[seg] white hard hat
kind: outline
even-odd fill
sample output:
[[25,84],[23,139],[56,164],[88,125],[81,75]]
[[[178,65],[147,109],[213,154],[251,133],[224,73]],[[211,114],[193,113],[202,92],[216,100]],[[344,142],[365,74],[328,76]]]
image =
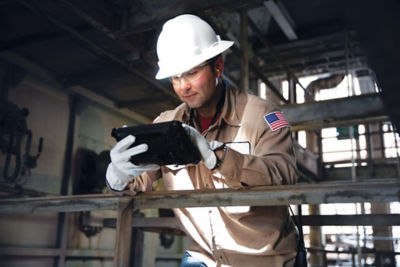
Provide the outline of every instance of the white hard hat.
[[209,59],[213,58],[226,50],[233,45],[233,41],[222,41],[209,24],[195,15],[186,14],[181,15],[169,20],[164,24],[161,32],[158,38],[157,49],[159,70],[155,79],[162,79],[187,71]]

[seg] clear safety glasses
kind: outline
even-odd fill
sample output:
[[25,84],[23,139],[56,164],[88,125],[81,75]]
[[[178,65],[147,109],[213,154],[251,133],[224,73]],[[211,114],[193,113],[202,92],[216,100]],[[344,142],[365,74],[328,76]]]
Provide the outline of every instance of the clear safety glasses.
[[169,78],[173,86],[179,86],[181,83],[181,79],[183,79],[187,82],[193,82],[200,78],[204,72],[205,71],[203,71],[206,66],[210,64],[209,60],[195,67],[188,71],[178,75],[172,76]]

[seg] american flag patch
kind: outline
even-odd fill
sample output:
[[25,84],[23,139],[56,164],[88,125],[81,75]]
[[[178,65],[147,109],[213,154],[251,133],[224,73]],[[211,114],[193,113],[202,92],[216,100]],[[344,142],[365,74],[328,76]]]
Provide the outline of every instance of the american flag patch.
[[266,114],[264,117],[264,118],[272,131],[275,131],[284,127],[290,127],[290,125],[289,123],[284,116],[282,112],[271,112],[273,113]]

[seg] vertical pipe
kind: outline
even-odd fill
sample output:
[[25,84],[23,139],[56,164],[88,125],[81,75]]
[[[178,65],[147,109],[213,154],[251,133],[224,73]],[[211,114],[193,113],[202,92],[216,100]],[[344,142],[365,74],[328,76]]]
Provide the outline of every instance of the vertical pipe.
[[65,156],[64,167],[63,178],[62,176],[60,195],[67,195],[68,193],[72,165],[72,161],[74,141],[75,131],[75,126],[76,112],[78,100],[77,96],[73,95],[71,96],[70,97],[70,109],[68,126],[67,139]]
[[6,80],[6,72],[7,64],[1,61],[0,62],[0,101],[7,101],[8,99],[8,86]]
[[[68,193],[69,184],[72,165],[72,158],[74,141],[75,129],[75,122],[78,99],[76,96],[72,95],[69,100],[70,100],[70,105],[67,138],[65,153],[64,169],[62,178],[60,191],[60,195],[67,195]],[[61,267],[65,266],[65,258],[67,246],[67,237],[68,217],[66,213],[59,213],[58,216],[57,234],[56,243],[56,247],[60,248],[60,255],[55,261],[54,266]]]
[[[310,247],[315,248],[319,248],[323,250],[324,249],[323,242],[323,237],[321,229],[321,226],[310,226],[310,236],[309,234],[310,242]],[[324,257],[327,255],[321,252],[310,252],[309,255],[309,263],[311,267],[316,267],[323,266],[324,262]],[[308,206],[309,214],[312,215],[320,215],[320,207],[318,204],[314,205],[314,204]]]
[[[367,229],[365,225],[361,228],[363,229],[363,246],[365,249],[367,242]],[[366,214],[365,207],[365,203],[360,203],[361,207],[361,214],[364,215]],[[363,256],[364,262],[365,260],[365,256]]]
[[367,163],[369,175],[372,177],[373,171],[373,161],[372,156],[373,158],[373,153],[371,135],[371,124],[365,124],[365,135],[367,154]]
[[357,137],[355,140],[356,150],[356,160],[357,166],[361,166],[361,152],[360,139],[360,135],[358,132]]
[[379,133],[378,135],[380,148],[381,158],[385,158],[386,157],[385,150],[385,144],[383,135],[384,135],[383,127],[383,123],[381,121],[379,124]]
[[[351,85],[350,84],[349,61],[349,38],[347,30],[346,29],[344,33],[345,43],[345,60],[346,64],[345,69],[347,83],[348,95],[349,96],[353,95],[354,91]],[[355,163],[353,141],[354,135],[353,126],[349,126],[350,139],[351,145],[351,160],[352,164],[351,169],[351,173],[352,181],[356,181],[356,176]]]
[[[296,83],[293,77],[293,76],[288,73],[287,75],[288,87],[288,92],[289,102],[291,103],[295,103],[297,102],[296,87]],[[296,140],[298,140],[298,132],[296,131],[294,132],[292,132],[292,138]]]
[[[358,266],[361,267],[362,267],[362,254],[360,238],[360,226],[357,225],[356,227],[357,227],[357,257]],[[359,214],[358,209],[358,205],[359,204],[355,203],[356,214]]]
[[399,179],[400,177],[400,159],[398,151],[398,143],[396,135],[396,133],[393,129],[394,140],[395,146],[396,156],[397,162],[396,160],[397,169],[397,173]]
[[353,140],[355,140],[354,135],[354,128],[353,126],[349,126],[350,137],[351,147],[351,173],[352,181],[355,182],[357,181],[356,174],[356,164],[355,160]]
[[350,96],[350,91],[349,74],[349,69],[348,48],[348,34],[346,30],[345,30],[344,34],[345,44],[344,43],[345,49],[345,71],[347,86],[348,96]]
[[[375,266],[396,266],[395,264],[394,247],[392,230],[392,226],[372,226],[374,237],[380,237],[380,239],[374,239],[373,244],[374,242],[374,247],[376,252],[375,261]],[[371,214],[391,214],[390,207],[390,203],[371,203]]]
[[247,9],[242,9],[240,12],[240,47],[242,51],[241,62],[241,89],[246,92],[250,91],[249,90],[249,65],[248,32],[248,22]]
[[289,102],[292,103],[296,103],[297,101],[296,87],[296,83],[292,76],[289,74],[287,74],[288,85],[289,91]]

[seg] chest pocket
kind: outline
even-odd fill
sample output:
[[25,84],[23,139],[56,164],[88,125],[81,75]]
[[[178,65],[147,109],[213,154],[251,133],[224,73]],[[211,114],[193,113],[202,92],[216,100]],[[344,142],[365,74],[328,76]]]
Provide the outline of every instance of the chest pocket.
[[242,154],[251,154],[251,147],[250,142],[246,141],[242,141],[240,142],[230,142],[226,143],[226,147],[227,146],[232,149]]
[[194,188],[193,184],[190,177],[187,169],[187,165],[177,165],[173,164],[171,165],[167,165],[162,167],[162,172],[165,188],[168,190],[193,190]]
[[173,171],[172,172],[180,170],[183,168],[185,168],[185,165],[169,164],[171,165],[166,165],[164,168],[169,171]]

